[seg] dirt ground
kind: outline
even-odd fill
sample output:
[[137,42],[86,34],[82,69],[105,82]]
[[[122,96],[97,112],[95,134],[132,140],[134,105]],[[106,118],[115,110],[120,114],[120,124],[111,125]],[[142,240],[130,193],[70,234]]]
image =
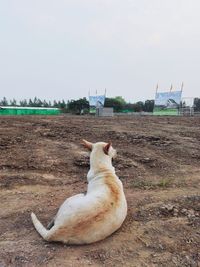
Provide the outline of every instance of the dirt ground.
[[[200,266],[200,117],[130,117],[96,118],[76,116],[37,117],[25,116],[23,117],[0,117],[0,262],[0,266],[79,266],[129,266],[133,267],[148,266],[163,266],[167,267],[176,266]],[[117,174],[123,183],[128,205],[128,215],[123,225],[116,233],[104,240],[91,245],[77,246],[69,246],[59,243],[48,243],[41,238],[35,230],[30,219],[30,214],[33,210],[45,226],[55,214],[58,208],[65,199],[77,193],[86,191],[86,175],[89,169],[88,155],[80,143],[82,137],[92,142],[101,141],[111,141],[118,152],[118,156],[113,163]]]

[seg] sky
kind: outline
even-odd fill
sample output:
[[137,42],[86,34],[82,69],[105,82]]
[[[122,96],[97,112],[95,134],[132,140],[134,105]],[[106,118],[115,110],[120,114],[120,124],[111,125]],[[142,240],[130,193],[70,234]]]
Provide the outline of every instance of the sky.
[[157,82],[159,91],[168,91],[172,84],[174,90],[179,90],[184,81],[183,96],[188,97],[200,97],[200,18],[199,14],[200,0],[57,0],[0,0],[0,100],[5,96],[8,99],[27,99],[37,97],[48,100],[63,100],[77,99],[85,96],[98,94],[104,94],[106,87],[107,97],[122,96],[129,102],[135,102],[141,100],[154,99]]

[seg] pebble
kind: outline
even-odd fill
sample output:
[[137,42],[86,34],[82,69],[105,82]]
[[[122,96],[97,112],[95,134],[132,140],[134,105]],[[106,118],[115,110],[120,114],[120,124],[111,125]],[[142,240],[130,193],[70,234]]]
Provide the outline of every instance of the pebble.
[[187,208],[186,210],[185,208],[181,210],[181,213],[186,214],[187,214]]

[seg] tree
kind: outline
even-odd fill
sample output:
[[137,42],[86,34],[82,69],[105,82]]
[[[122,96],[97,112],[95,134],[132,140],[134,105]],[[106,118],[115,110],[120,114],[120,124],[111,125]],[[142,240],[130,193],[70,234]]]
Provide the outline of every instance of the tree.
[[89,108],[89,103],[87,99],[85,98],[81,98],[78,100],[72,100],[68,102],[67,107],[69,111],[69,112],[77,114],[81,114],[81,111],[84,110],[88,112]]
[[140,112],[144,110],[144,103],[141,101],[134,103],[133,106],[135,112]]
[[200,112],[200,98],[195,98],[194,101],[194,111],[196,112]]
[[144,104],[144,111],[147,112],[153,112],[154,106],[154,100],[146,100]]
[[67,105],[63,99],[61,103],[60,101],[59,108],[64,109],[66,109]]
[[58,104],[56,100],[54,100],[53,103],[53,107],[58,108]]
[[28,106],[31,107],[35,106],[34,105],[33,101],[30,99],[29,100]]
[[7,97],[3,97],[3,98],[0,103],[0,105],[4,106],[8,106],[8,102],[6,98]]
[[124,107],[124,112],[134,112],[134,104],[130,103],[127,103]]
[[27,100],[25,98],[24,100],[20,100],[19,105],[23,107],[27,107],[28,105]]
[[38,101],[36,96],[33,101],[33,107],[37,107],[37,101]]
[[121,102],[121,98],[120,100],[118,96],[117,98],[107,98],[106,97],[104,106],[107,107],[113,107],[115,113],[116,112],[121,112],[123,110],[124,104],[122,100]]
[[17,106],[17,102],[14,98],[13,100],[10,100],[10,105],[13,106]]
[[43,107],[49,107],[49,105],[46,100],[43,100]]
[[42,107],[43,105],[43,103],[39,98],[35,97],[33,101],[33,107]]
[[117,101],[123,105],[121,106],[125,106],[126,104],[126,102],[122,96],[116,96],[114,99]]

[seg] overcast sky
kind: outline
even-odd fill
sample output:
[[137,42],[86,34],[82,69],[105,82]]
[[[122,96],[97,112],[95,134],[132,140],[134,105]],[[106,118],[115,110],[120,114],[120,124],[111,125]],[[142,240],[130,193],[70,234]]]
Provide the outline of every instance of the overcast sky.
[[108,97],[115,96],[122,96],[129,102],[154,98],[156,85],[158,82],[160,91],[168,90],[172,82],[174,89],[180,90],[182,80],[184,84],[184,96],[200,96],[200,0],[194,0],[56,0],[0,0],[0,100],[4,95],[9,99],[13,98],[20,99],[37,97],[48,100],[58,99],[75,99],[86,96],[90,88],[90,94],[103,94],[106,87]]

